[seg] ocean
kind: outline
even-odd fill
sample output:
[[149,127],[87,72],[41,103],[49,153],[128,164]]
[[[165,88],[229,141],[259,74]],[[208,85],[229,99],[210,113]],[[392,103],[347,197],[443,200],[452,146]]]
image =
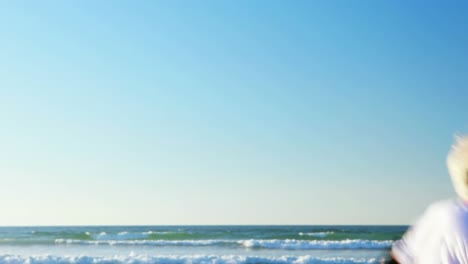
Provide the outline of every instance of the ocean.
[[80,227],[66,226],[62,227],[0,227],[0,263],[110,263],[130,263],[134,264],[145,263],[188,263],[192,264],[203,263],[274,263],[278,264],[289,263],[378,263],[383,258],[387,256],[393,241],[400,239],[408,226],[78,226]]

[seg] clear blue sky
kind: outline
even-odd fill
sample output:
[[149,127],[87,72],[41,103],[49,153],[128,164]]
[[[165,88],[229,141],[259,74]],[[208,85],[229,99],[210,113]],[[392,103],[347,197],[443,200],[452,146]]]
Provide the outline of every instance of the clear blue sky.
[[172,1],[1,1],[0,6],[0,189],[1,225],[114,224],[409,224],[431,201],[454,196],[445,165],[445,159],[454,133],[468,133],[468,4],[464,1],[199,1]]

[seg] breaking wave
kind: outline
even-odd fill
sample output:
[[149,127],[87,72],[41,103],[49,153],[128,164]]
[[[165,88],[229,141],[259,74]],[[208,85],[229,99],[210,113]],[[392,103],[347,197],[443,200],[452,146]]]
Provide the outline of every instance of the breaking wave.
[[319,264],[364,264],[377,263],[380,261],[374,258],[369,259],[361,258],[342,258],[338,257],[324,258],[317,258],[309,255],[305,256],[291,256],[269,257],[245,256],[230,255],[226,256],[206,255],[169,256],[157,256],[137,255],[131,254],[127,256],[99,257],[85,256],[61,256],[45,255],[31,256],[9,255],[0,255],[0,263],[11,264],[29,263],[40,264],[87,264],[91,263],[96,264],[157,264],[161,263],[168,264],[254,264]]
[[56,239],[55,244],[70,244],[93,245],[138,245],[161,246],[203,246],[224,245],[231,246],[235,245],[250,248],[286,249],[291,250],[322,249],[383,249],[390,248],[393,241],[357,240],[340,240],[336,241],[326,240],[299,240],[291,239],[281,240],[277,239],[265,240],[260,239],[238,240],[84,240],[62,239]]
[[299,235],[300,236],[304,236],[321,237],[325,237],[331,234],[333,234],[335,233],[331,231],[327,231],[325,232],[314,232],[304,233],[300,232]]

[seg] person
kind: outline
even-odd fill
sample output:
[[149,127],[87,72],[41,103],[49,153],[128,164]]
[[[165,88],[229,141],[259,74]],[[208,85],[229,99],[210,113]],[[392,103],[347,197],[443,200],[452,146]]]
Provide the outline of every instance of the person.
[[447,166],[456,193],[458,198],[436,202],[430,205],[416,223],[403,235],[402,239],[394,243],[392,247],[391,254],[393,261],[388,263],[413,264],[468,264],[468,136],[457,137],[447,157]]

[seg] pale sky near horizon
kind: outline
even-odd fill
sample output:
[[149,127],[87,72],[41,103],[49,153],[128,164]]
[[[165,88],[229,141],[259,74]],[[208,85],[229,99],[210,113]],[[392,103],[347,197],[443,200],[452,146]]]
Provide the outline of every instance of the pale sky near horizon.
[[430,202],[454,196],[445,165],[445,159],[455,133],[468,133],[468,2],[460,1],[203,1],[0,1],[0,10],[0,225],[229,224],[407,224],[412,222]]

